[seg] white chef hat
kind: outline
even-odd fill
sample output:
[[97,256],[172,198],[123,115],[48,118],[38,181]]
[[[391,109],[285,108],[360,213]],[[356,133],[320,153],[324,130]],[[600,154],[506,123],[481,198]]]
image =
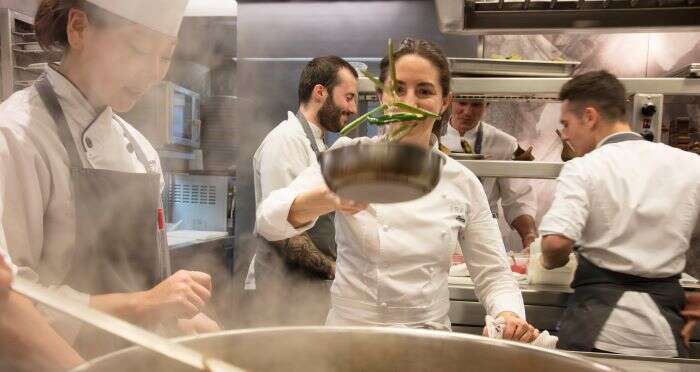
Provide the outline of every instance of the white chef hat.
[[109,12],[122,17],[128,20],[145,26],[153,30],[176,38],[178,33],[187,4],[189,0],[85,0]]

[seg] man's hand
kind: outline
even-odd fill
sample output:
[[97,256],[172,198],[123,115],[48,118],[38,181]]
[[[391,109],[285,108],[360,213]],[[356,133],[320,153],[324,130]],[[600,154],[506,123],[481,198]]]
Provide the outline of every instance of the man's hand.
[[681,313],[686,319],[686,323],[682,329],[681,334],[687,347],[688,345],[689,347],[690,337],[696,325],[698,320],[700,320],[700,293],[686,293],[686,305],[684,309]]
[[163,281],[150,290],[143,292],[140,299],[151,319],[158,321],[176,318],[188,318],[193,317],[201,311],[209,300],[211,296],[212,287],[211,278],[208,274],[201,272],[180,270]]
[[11,288],[12,280],[12,272],[9,266],[1,256],[0,258],[0,303],[6,301],[9,295],[9,292]]
[[[502,335],[504,340],[511,340],[525,343],[529,343],[535,340],[539,335],[539,331],[522,319],[516,314],[512,312],[506,311],[498,314],[497,318],[503,318],[505,322],[504,330]],[[486,332],[486,328],[484,328],[483,336],[487,336]]]
[[524,214],[519,216],[512,221],[511,225],[518,233],[521,238],[523,249],[527,251],[531,243],[536,239],[538,235],[535,221],[533,216],[528,215]]

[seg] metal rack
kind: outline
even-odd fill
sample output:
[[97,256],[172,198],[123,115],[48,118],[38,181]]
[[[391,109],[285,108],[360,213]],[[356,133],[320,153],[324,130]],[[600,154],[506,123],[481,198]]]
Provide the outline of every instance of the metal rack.
[[[655,141],[659,141],[661,134],[661,123],[663,100],[663,95],[700,95],[700,79],[686,78],[620,78],[629,95],[632,115],[631,122],[634,130],[644,134],[653,132]],[[457,77],[451,79],[451,87],[456,100],[477,97],[492,100],[527,101],[536,100],[557,101],[558,92],[570,78],[488,77]],[[467,167],[479,177],[499,177],[545,179],[553,179],[557,177],[564,163],[550,162],[536,162],[481,160],[458,160],[459,163]],[[365,100],[376,99],[375,88],[372,82],[366,78],[360,78],[358,85],[359,94]],[[652,104],[656,110],[650,115],[644,115],[642,108]]]
[[[504,78],[494,77],[490,78],[480,77],[456,77],[451,80],[451,86],[453,93],[457,99],[465,97],[488,97],[512,100],[528,100],[537,99],[556,100],[559,90],[570,78],[548,78],[512,77]],[[630,95],[641,93],[648,94],[687,95],[700,95],[700,79],[678,78],[671,77],[667,78],[619,78]],[[358,85],[358,90],[366,99],[370,99],[376,90],[373,84],[368,78],[360,78]]]
[[46,63],[59,61],[62,53],[44,51],[39,47],[33,29],[33,18],[15,10],[3,8],[0,11],[0,75],[1,99],[4,100],[16,91],[30,86],[43,72]]

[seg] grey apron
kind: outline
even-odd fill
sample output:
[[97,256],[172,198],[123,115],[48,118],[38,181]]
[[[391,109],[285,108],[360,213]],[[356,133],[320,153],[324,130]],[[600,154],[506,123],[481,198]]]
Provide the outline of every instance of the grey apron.
[[[335,260],[337,257],[337,248],[335,238],[335,223],[334,221],[335,213],[330,213],[319,217],[314,226],[308,232],[312,240],[321,251]],[[309,124],[305,117],[298,111],[296,115],[307,137],[311,144],[312,149],[317,157],[319,156],[321,152],[318,147]]]
[[[320,273],[312,272],[293,263],[288,262],[272,245],[266,243],[260,245],[257,250],[255,260],[256,302],[261,304],[260,308],[256,311],[262,319],[261,325],[321,325],[325,323],[326,316],[330,307],[330,287],[331,281]],[[306,231],[318,249],[329,258],[335,261],[337,254],[335,236],[334,212],[319,217],[314,227]],[[311,145],[312,149],[317,156],[320,152],[308,122],[300,112],[296,115]]]
[[[62,284],[91,295],[114,293],[126,293],[146,290],[152,288],[168,274],[167,244],[163,238],[159,238],[157,217],[160,204],[160,177],[122,122],[118,120],[129,143],[127,151],[134,152],[147,169],[147,173],[133,173],[87,168],[83,166],[79,153],[56,95],[45,76],[34,85],[55,123],[60,139],[68,154],[76,224],[74,254],[70,271]],[[74,346],[85,359],[90,358],[124,347],[126,343],[91,327],[83,326]]]
[[[684,291],[679,283],[680,275],[663,278],[647,278],[615,272],[596,266],[580,254],[577,254],[578,266],[571,286],[575,291],[570,297],[565,311],[559,324],[559,341],[557,347],[561,349],[581,351],[592,351],[596,341],[601,331],[619,300],[626,291],[634,291],[648,294],[656,304],[662,314],[669,324],[673,333],[679,357],[688,357],[688,350],[683,343],[680,333],[684,320],[680,313],[685,304]],[[624,133],[611,138],[602,145],[635,140],[643,140],[640,136],[630,133]]]

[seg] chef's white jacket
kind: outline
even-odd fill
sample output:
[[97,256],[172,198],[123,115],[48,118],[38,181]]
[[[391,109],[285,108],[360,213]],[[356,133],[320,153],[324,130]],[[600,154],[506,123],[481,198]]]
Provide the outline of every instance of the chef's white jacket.
[[[332,309],[328,324],[403,325],[414,326],[433,323],[449,324],[449,310],[448,275],[453,249],[458,242],[461,246],[470,272],[476,286],[476,293],[488,313],[494,316],[503,311],[511,311],[525,319],[524,305],[519,288],[509,268],[500,233],[496,221],[492,216],[482,186],[473,174],[455,161],[441,154],[445,160],[440,181],[434,190],[424,197],[408,202],[392,204],[371,204],[368,209],[354,215],[336,214],[335,222],[338,251],[336,274],[331,291]],[[290,207],[298,194],[324,183],[319,167],[316,163],[304,171],[287,187],[272,192],[258,207],[255,230],[269,240],[280,240],[297,235],[311,227],[313,223],[297,229],[287,222]],[[343,136],[332,148],[375,139],[366,138],[352,140]]]
[[[60,285],[72,269],[76,224],[68,155],[58,136],[57,127],[34,87],[29,87],[14,94],[0,105],[0,222],[12,261],[20,268],[18,274],[47,286],[61,295],[86,304],[90,303],[88,295]],[[61,74],[49,67],[46,74],[57,95],[85,167],[137,173],[145,173],[146,169],[127,148],[128,142],[110,107],[101,112],[96,112],[77,88]],[[40,307],[53,327],[71,344],[74,340],[82,323],[62,314]],[[157,152],[137,130],[125,123],[126,127],[159,173],[161,168]]]
[[[276,126],[264,139],[256,151],[253,157],[254,183],[256,208],[272,191],[288,186],[304,169],[318,162],[309,140],[300,122],[294,113],[288,112],[288,118]],[[326,149],[324,141],[324,131],[314,123],[308,122],[317,146],[321,152]],[[254,255],[249,266],[244,288],[250,290],[256,290],[255,269],[256,256]]]
[[[650,278],[668,277],[681,273],[686,265],[686,252],[689,248],[691,237],[699,232],[700,200],[700,156],[661,144],[644,141],[627,141],[600,146],[583,157],[573,159],[565,164],[557,180],[553,204],[541,222],[540,235],[563,235],[580,245],[579,253],[597,266],[617,272]],[[678,355],[670,328],[653,301],[646,293],[627,292],[620,300],[601,333],[595,347],[608,351],[630,354],[671,357]]]
[[[498,213],[498,202],[500,198],[505,220],[509,225],[518,217],[524,215],[536,216],[537,208],[536,198],[530,183],[524,179],[483,177],[482,182],[492,213]],[[479,124],[461,136],[457,130],[451,125],[447,125],[447,131],[440,141],[453,152],[464,152],[461,143],[462,138],[467,140],[471,147],[475,149],[476,134],[479,127],[483,127],[481,152],[489,160],[512,160],[512,156],[518,146],[516,138],[484,122],[479,122]]]
[[[254,154],[253,161],[256,206],[273,191],[288,186],[304,170],[310,166],[317,163],[317,158],[305,133],[301,124],[294,113],[288,112],[288,118],[276,126],[265,138]],[[317,145],[321,152],[326,148],[323,141],[324,131],[316,125],[308,122]]]

